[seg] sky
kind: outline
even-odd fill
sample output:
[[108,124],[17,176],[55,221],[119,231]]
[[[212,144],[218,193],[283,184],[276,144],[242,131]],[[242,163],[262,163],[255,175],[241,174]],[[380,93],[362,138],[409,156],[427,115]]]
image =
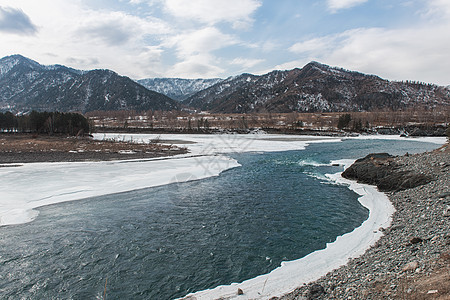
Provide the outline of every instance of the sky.
[[276,69],[281,70],[300,68],[312,61],[379,76],[391,80],[413,80],[450,86],[450,0],[166,0],[0,0],[0,58],[17,53],[46,65],[60,64],[83,70],[98,69],[110,69],[120,74],[136,79],[159,77],[198,78],[225,78],[243,73],[264,74]]

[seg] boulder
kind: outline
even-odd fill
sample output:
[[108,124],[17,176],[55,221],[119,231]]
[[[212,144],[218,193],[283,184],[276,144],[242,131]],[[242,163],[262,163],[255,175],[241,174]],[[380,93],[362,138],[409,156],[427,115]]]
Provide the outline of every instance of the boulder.
[[309,287],[307,295],[307,299],[316,299],[321,296],[325,294],[325,291],[323,287],[319,284],[314,284]]
[[419,263],[417,261],[413,261],[405,265],[402,269],[404,272],[409,271],[414,271],[419,267]]
[[425,184],[431,181],[433,179],[423,174],[420,174],[409,171],[401,170],[399,165],[394,161],[394,157],[386,153],[377,153],[375,154],[370,154],[363,158],[359,159],[341,174],[345,178],[355,180],[362,183],[376,185],[380,191],[397,191],[411,188]]

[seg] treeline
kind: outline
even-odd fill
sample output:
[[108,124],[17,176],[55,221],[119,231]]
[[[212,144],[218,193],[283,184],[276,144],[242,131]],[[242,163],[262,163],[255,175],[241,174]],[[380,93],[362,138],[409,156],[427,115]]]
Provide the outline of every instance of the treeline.
[[32,133],[55,134],[62,134],[75,135],[86,134],[90,132],[90,127],[88,119],[78,113],[45,112],[32,111],[31,113],[17,116],[10,112],[2,113],[0,111],[0,132],[7,132]]

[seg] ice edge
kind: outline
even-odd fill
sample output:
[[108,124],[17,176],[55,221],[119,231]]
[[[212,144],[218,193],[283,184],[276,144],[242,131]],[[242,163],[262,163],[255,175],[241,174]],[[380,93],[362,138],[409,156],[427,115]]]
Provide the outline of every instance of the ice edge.
[[[33,221],[39,215],[38,207],[99,196],[124,192],[165,185],[172,183],[198,180],[216,176],[227,170],[241,166],[236,160],[225,156],[215,155],[213,156],[201,156],[181,158],[168,158],[164,160],[140,160],[92,162],[46,163],[34,163],[24,164],[11,172],[7,169],[0,173],[0,181],[8,176],[11,183],[0,188],[0,226],[23,224]],[[98,175],[102,172],[109,174],[103,182],[98,182]],[[129,168],[131,164],[134,168],[134,172],[130,173]],[[45,183],[40,178],[46,178]]]
[[[380,192],[373,186],[362,184],[343,178],[340,172],[335,174],[327,174],[328,179],[336,183],[347,185],[349,189],[361,196],[358,200],[360,204],[369,209],[369,217],[361,225],[350,232],[337,237],[335,241],[327,244],[325,249],[315,251],[304,257],[297,260],[281,262],[281,266],[268,273],[242,282],[229,285],[222,285],[215,288],[192,293],[181,299],[194,299],[198,300],[207,299],[267,299],[271,297],[279,297],[294,290],[301,285],[317,280],[325,274],[346,264],[352,258],[359,257],[379,240],[383,234],[379,229],[390,227],[395,209],[385,193]],[[344,169],[351,165],[355,160],[338,160],[330,163],[344,165]],[[239,288],[243,291],[243,295],[236,294]]]

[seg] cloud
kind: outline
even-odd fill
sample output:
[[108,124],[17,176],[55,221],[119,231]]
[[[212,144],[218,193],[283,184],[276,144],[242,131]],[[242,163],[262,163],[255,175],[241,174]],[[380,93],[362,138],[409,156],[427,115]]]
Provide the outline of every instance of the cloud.
[[180,61],[175,64],[171,69],[168,75],[178,77],[183,76],[188,78],[209,77],[217,77],[225,70],[217,66],[220,60],[212,54],[214,51],[238,44],[239,40],[232,35],[222,33],[221,31],[214,27],[206,27],[201,29],[190,31],[169,37],[161,45],[166,48],[174,49],[176,56]]
[[67,57],[65,61],[70,65],[74,64],[79,65],[88,65],[90,66],[99,64],[99,59],[94,57],[89,58],[89,57],[78,58],[76,57]]
[[328,8],[330,11],[334,13],[338,11],[338,10],[347,9],[364,3],[368,1],[369,0],[328,0],[327,2]]
[[[163,75],[169,68],[162,65],[162,53],[164,49],[160,47],[162,39],[168,35],[172,35],[172,25],[151,15],[138,13],[134,14],[133,10],[121,11],[108,7],[101,9],[90,7],[91,1],[73,0],[41,0],[37,1],[21,0],[2,0],[2,5],[16,6],[26,11],[33,22],[39,25],[39,34],[33,36],[7,35],[0,32],[0,53],[4,55],[19,53],[38,61],[43,64],[66,64],[71,67],[78,69],[107,68],[115,71],[120,74],[136,78],[146,77],[151,74]],[[49,52],[57,56],[48,56]],[[127,8],[132,6],[127,3]]]
[[240,58],[236,58],[231,61],[231,64],[240,66],[245,69],[248,69],[253,67],[265,61],[264,59],[254,59]]
[[33,24],[31,20],[21,9],[17,9],[9,7],[0,7],[0,31],[8,33],[27,35],[34,35],[37,31],[37,27]]
[[446,25],[434,27],[414,28],[392,30],[372,28],[368,29],[362,29],[350,31],[344,34],[344,39],[338,47],[327,56],[331,63],[341,63],[347,67],[357,67],[362,71],[368,71],[398,80],[409,79],[431,82],[448,85],[450,82],[448,78],[446,82],[442,81],[446,77],[447,71],[450,67],[450,63],[448,59],[448,54],[450,51],[450,40],[442,37],[447,36],[450,31],[450,26]]
[[432,0],[427,3],[426,9],[422,11],[420,22],[414,26],[390,29],[386,28],[358,28],[331,35],[314,38],[293,44],[288,50],[296,54],[301,58],[275,66],[282,69],[289,69],[302,66],[308,62],[314,60],[328,64],[368,73],[375,74],[391,80],[416,80],[445,85],[449,85],[448,72],[450,68],[450,61],[447,56],[450,51],[450,40],[446,38],[450,29],[450,2],[446,0]]
[[167,47],[175,47],[179,58],[186,58],[190,56],[201,54],[206,54],[225,47],[237,44],[238,40],[231,35],[223,33],[214,27],[207,27],[202,29],[189,32],[170,37],[167,40],[164,44]]
[[102,40],[111,46],[119,46],[129,41],[132,36],[131,31],[121,26],[117,26],[117,24],[112,24],[104,23],[102,24],[97,24],[93,26],[85,28],[80,29],[77,33],[90,36],[91,38],[98,39]]
[[412,28],[393,29],[377,28],[360,28],[346,31],[338,34],[317,38],[294,44],[290,49],[294,53],[301,55],[302,59],[297,60],[278,65],[277,68],[287,68],[300,67],[307,61],[316,60],[321,62],[367,73],[376,74],[389,79],[400,80],[413,79],[445,85],[450,84],[449,80],[443,82],[443,78],[448,78],[448,69],[450,69],[450,62],[447,57],[450,52],[450,40],[445,38],[450,30],[450,22],[438,25],[428,25]]
[[130,67],[126,66],[132,64],[134,69],[134,74],[128,74],[129,76],[133,75],[135,79],[147,77],[164,77],[166,70],[162,63],[162,56],[164,51],[161,47],[157,46],[145,46],[134,53],[130,53],[126,55],[124,55],[123,66],[125,70]]
[[132,39],[139,39],[149,34],[162,34],[170,32],[170,26],[166,24],[162,21],[157,19],[144,19],[121,12],[107,12],[103,13],[99,12],[90,12],[88,16],[84,19],[80,28],[76,31],[75,35],[81,38],[86,37],[102,41],[111,46],[119,46],[129,42]]
[[436,19],[434,18],[442,19],[442,18],[446,19],[450,18],[450,2],[447,0],[430,0],[428,4],[428,9],[425,13],[424,16],[425,18]]
[[171,77],[194,78],[214,78],[219,77],[225,70],[218,66],[218,59],[212,55],[206,54],[199,54],[197,55],[191,56],[183,61],[175,64],[171,69],[167,75]]
[[193,20],[202,23],[213,25],[217,23],[224,22],[231,23],[235,29],[240,29],[245,28],[253,22],[251,16],[262,4],[260,0],[189,0],[165,0],[165,8],[169,13],[178,18]]
[[329,51],[332,46],[334,42],[338,36],[329,36],[323,37],[315,38],[301,42],[295,44],[288,48],[288,50],[294,53],[299,54],[313,54],[318,55],[325,52]]

